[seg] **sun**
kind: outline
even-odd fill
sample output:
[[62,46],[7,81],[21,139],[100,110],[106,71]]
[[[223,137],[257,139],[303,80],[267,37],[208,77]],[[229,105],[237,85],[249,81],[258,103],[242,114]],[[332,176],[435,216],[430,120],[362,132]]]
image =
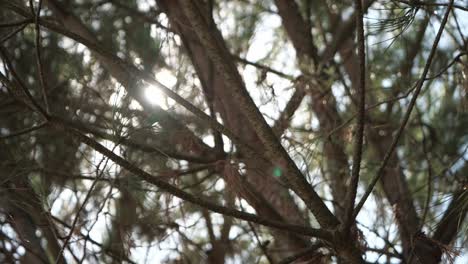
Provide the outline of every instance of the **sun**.
[[[151,104],[160,106],[161,108],[166,109],[170,106],[168,106],[168,101],[167,97],[158,87],[153,85],[148,85],[150,86],[145,87],[144,93],[146,98]],[[166,86],[170,88],[174,87],[177,82],[176,78],[170,71],[166,70],[162,70],[155,74],[156,79],[160,82]]]
[[148,85],[150,86],[145,87],[144,93],[147,100],[153,105],[157,105],[163,108],[165,108],[167,107],[166,103],[166,99],[165,96],[158,87],[152,85]]

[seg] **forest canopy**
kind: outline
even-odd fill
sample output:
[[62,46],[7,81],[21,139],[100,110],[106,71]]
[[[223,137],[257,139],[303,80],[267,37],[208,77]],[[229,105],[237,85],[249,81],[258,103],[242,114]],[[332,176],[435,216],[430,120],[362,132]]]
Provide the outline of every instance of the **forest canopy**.
[[467,263],[468,151],[468,9],[466,0],[421,1],[417,0],[345,0],[341,1],[279,0],[0,0],[0,263],[269,263],[401,263],[412,264]]

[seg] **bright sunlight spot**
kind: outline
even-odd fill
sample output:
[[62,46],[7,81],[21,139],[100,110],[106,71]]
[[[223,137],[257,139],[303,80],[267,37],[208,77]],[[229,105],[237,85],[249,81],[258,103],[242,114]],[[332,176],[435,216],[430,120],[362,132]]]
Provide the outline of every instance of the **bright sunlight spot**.
[[[171,105],[168,105],[168,100],[167,96],[163,93],[159,87],[151,85],[150,85],[145,88],[145,96],[150,103],[154,105],[157,105],[164,109],[166,109]],[[177,81],[176,77],[173,75],[167,70],[161,70],[155,75],[156,79],[164,85],[169,88],[172,88],[175,84],[176,86]]]
[[151,85],[150,85],[145,88],[145,96],[150,103],[155,105],[159,105],[160,107],[165,108],[167,107],[165,100],[165,96],[161,91],[160,89],[155,86]]

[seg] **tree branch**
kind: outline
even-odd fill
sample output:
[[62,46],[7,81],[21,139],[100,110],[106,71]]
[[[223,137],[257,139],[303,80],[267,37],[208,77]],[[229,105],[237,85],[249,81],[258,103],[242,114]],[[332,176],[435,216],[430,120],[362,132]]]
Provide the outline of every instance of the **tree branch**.
[[163,180],[148,173],[140,169],[128,161],[120,157],[93,139],[85,135],[75,128],[67,126],[69,125],[58,117],[52,116],[51,117],[49,124],[54,127],[71,135],[83,143],[94,149],[100,153],[136,176],[145,181],[156,186],[181,199],[192,203],[217,213],[229,216],[282,230],[309,236],[323,238],[321,239],[330,240],[330,233],[324,230],[304,227],[302,226],[286,224],[281,222],[273,221],[259,217],[255,215],[219,205],[210,201],[206,198],[193,196],[193,195],[179,189]]
[[406,112],[402,122],[381,164],[378,169],[376,175],[372,178],[371,182],[366,191],[364,195],[361,199],[356,208],[354,212],[354,219],[358,215],[364,204],[378,181],[384,172],[385,168],[389,161],[396,147],[405,127],[409,120],[412,111],[416,103],[417,98],[422,89],[425,80],[428,73],[438,45],[448,19],[454,0],[451,0],[443,19],[433,44],[425,66],[417,85]]
[[221,39],[221,34],[215,29],[214,34],[212,28],[203,17],[195,1],[182,1],[181,4],[184,11],[191,23],[202,45],[206,47],[207,54],[216,66],[217,72],[223,76],[227,86],[231,88],[234,96],[238,103],[241,111],[247,118],[249,122],[254,128],[266,149],[266,155],[272,163],[279,167],[283,167],[285,177],[292,190],[304,201],[317,219],[321,226],[328,228],[335,227],[339,222],[330,211],[302,174],[280,143],[248,93],[226,47]]
[[355,0],[356,16],[356,26],[358,46],[359,68],[359,83],[358,88],[359,98],[359,106],[357,118],[357,127],[354,139],[354,146],[350,188],[347,195],[347,204],[345,207],[345,217],[343,231],[347,235],[354,221],[353,216],[354,207],[359,178],[363,147],[364,130],[365,122],[365,113],[366,109],[365,102],[365,96],[366,89],[365,85],[366,81],[366,65],[365,42],[363,18],[363,8],[360,0]]
[[40,18],[40,14],[42,6],[42,0],[38,0],[37,10],[35,14],[34,11],[33,0],[29,0],[29,3],[31,11],[34,15],[35,29],[36,32],[35,41],[36,61],[39,80],[45,107],[45,111],[50,114],[49,104],[47,97],[47,91],[46,93],[47,87],[46,80],[44,76],[42,61],[41,56],[41,43],[40,26],[39,22]]

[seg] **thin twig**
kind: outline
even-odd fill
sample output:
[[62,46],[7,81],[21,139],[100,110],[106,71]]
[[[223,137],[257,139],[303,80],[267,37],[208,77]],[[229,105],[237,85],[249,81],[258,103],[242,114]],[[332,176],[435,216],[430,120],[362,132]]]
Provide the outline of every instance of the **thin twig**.
[[[268,251],[267,245],[269,241],[262,242],[256,231],[254,226],[252,223],[248,222],[249,227],[250,227],[253,234],[262,252],[265,256],[270,264],[274,264],[275,262],[273,258],[270,255]],[[240,206],[243,211],[244,209],[241,203],[240,202]]]
[[[105,163],[103,167],[98,175],[96,175],[96,179],[94,180],[87,193],[84,200],[76,213],[69,232],[64,241],[63,245],[60,250],[58,254],[58,256],[56,256],[56,264],[59,263],[60,260],[63,255],[64,249],[67,247],[70,240],[75,231],[76,226],[80,217],[80,214],[83,210],[88,201],[91,197],[91,195],[95,187],[99,181],[98,181],[102,176],[107,165],[110,159],[105,156],[104,156],[98,164],[97,167],[97,173],[99,171],[99,167],[105,159]],[[110,151],[113,151],[117,145],[115,145],[113,150]]]
[[[405,93],[405,94],[381,101],[374,104],[366,108],[366,112],[379,106],[385,104],[404,99],[410,95],[412,91],[416,88],[417,84],[418,83],[410,89]],[[357,114],[355,114],[341,124],[328,133],[326,137],[328,138],[332,136],[335,133],[344,127],[357,117]]]
[[425,80],[430,80],[435,79],[439,77],[447,71],[454,63],[461,60],[459,59],[463,56],[468,54],[467,52],[462,52],[453,58],[451,62],[436,74],[432,76],[426,78]]
[[0,39],[0,44],[1,44],[9,39],[15,35],[23,30],[28,24],[29,23],[24,23],[4,36]]
[[4,83],[7,88],[16,98],[24,103],[32,110],[39,113],[45,120],[48,120],[48,115],[44,109],[38,104],[17,74],[11,63],[11,62],[4,47],[0,46],[0,54],[3,58],[4,62],[6,65],[13,78],[16,82],[17,86],[13,83],[5,76],[0,72],[0,81]]
[[468,7],[466,7],[459,5],[450,5],[450,3],[429,3],[417,0],[410,0],[412,1],[404,0],[399,0],[397,1],[411,6],[415,5],[418,6],[453,6],[453,8],[455,8],[460,9],[464,11],[468,11]]
[[[427,144],[427,140],[423,126],[421,126],[422,140],[422,147],[425,159],[426,159],[427,165],[427,191],[426,198],[419,228],[420,231],[423,227],[429,211],[429,205],[431,200],[432,190],[433,170],[431,162],[428,154],[428,150],[426,144]],[[416,108],[418,115],[422,121],[422,117],[420,111]]]
[[42,93],[45,107],[46,113],[50,114],[50,110],[47,98],[46,87],[47,87],[46,82],[44,75],[42,62],[41,57],[41,46],[40,25],[39,21],[40,17],[40,13],[42,5],[42,0],[39,0],[38,3],[37,9],[35,15],[34,12],[33,1],[29,0],[30,6],[32,13],[36,16],[34,17],[35,25],[36,36],[35,40],[36,60],[37,67],[39,78]]
[[[113,258],[116,259],[120,261],[124,260],[130,263],[135,264],[137,263],[129,259],[125,256],[121,256],[109,247],[106,247],[102,244],[94,240],[88,235],[83,234],[80,230],[78,233],[82,237],[86,240],[84,241],[88,241],[92,244],[101,248],[103,252],[104,252]],[[71,230],[71,226],[61,219],[55,216],[51,215],[52,220],[57,222],[61,225]]]
[[359,178],[363,147],[364,128],[365,124],[365,113],[366,109],[365,104],[365,96],[366,68],[365,59],[366,61],[365,46],[365,41],[363,19],[363,9],[361,0],[355,0],[356,12],[356,26],[358,46],[359,68],[360,73],[359,76],[359,84],[358,88],[359,96],[359,112],[357,118],[357,129],[354,140],[354,148],[350,188],[347,197],[347,203],[343,230],[344,234],[348,234],[354,220],[353,217],[353,213]]
[[27,24],[33,22],[33,19],[26,18],[28,19],[24,19],[17,21],[9,22],[0,24],[0,28],[10,27],[21,26],[25,24]]
[[317,243],[298,253],[291,256],[285,258],[278,263],[279,264],[288,264],[292,263],[297,260],[301,258],[309,255],[312,253],[316,252],[319,248],[323,247],[323,244],[321,243]]
[[292,76],[279,71],[272,68],[268,66],[261,64],[257,62],[253,62],[239,56],[235,55],[233,55],[234,59],[235,59],[240,62],[247,65],[250,65],[259,69],[264,70],[268,72],[272,73],[279,76],[280,77],[290,80],[294,80],[296,78]]
[[29,128],[28,128],[18,131],[12,133],[4,136],[0,136],[0,140],[3,140],[19,136],[26,134],[39,129],[43,128],[46,124],[47,123],[41,123],[41,124],[33,126]]

